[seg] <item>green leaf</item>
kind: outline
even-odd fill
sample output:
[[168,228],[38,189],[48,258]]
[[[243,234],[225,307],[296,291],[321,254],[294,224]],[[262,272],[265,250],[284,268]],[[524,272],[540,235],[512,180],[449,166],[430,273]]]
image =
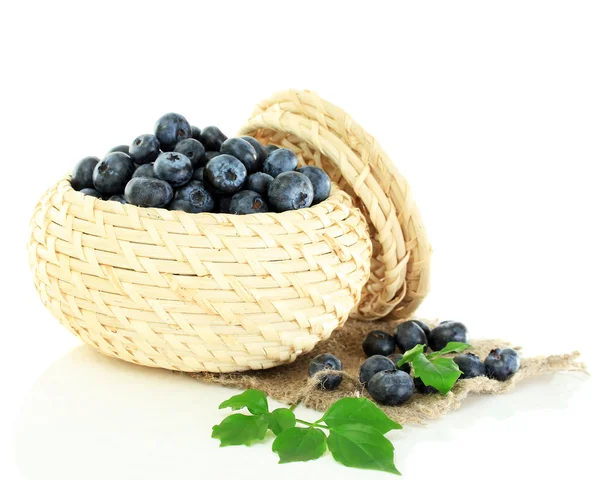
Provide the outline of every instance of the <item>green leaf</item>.
[[275,440],[272,446],[272,451],[278,454],[280,459],[279,463],[284,463],[300,461],[307,461],[320,458],[326,450],[326,437],[322,430],[314,428],[306,428],[292,427],[282,432]]
[[412,348],[413,349],[408,350],[403,354],[403,358],[397,362],[397,368],[405,364],[413,361],[416,356],[423,353],[425,345],[419,344]]
[[442,350],[428,354],[427,358],[431,359],[436,357],[442,355],[450,353],[458,353],[463,351],[471,347],[471,345],[467,343],[459,342],[449,342]]
[[343,398],[334,403],[326,412],[322,419],[329,427],[336,427],[348,424],[362,424],[371,426],[383,434],[395,429],[402,429],[402,426],[392,420],[379,408],[370,400],[366,398]]
[[394,464],[394,448],[391,442],[380,432],[369,425],[357,424],[347,424],[331,429],[327,444],[335,460],[349,467],[379,470],[400,475]]
[[413,360],[414,376],[420,378],[426,386],[432,386],[444,395],[450,391],[462,372],[460,370],[457,364],[450,358],[440,358],[428,359],[425,355],[421,354]]
[[253,389],[249,389],[241,394],[234,396],[220,404],[219,409],[230,407],[234,410],[239,410],[246,407],[253,415],[261,415],[268,412],[268,402],[265,393],[259,390]]
[[279,408],[267,415],[269,427],[276,436],[283,432],[283,431],[291,428],[296,425],[296,418],[294,413],[290,410],[286,408]]
[[264,416],[252,416],[240,414],[234,414],[227,417],[218,425],[213,426],[212,438],[217,438],[221,440],[220,446],[239,445],[249,445],[254,441],[259,440],[263,440],[267,431],[268,421]]

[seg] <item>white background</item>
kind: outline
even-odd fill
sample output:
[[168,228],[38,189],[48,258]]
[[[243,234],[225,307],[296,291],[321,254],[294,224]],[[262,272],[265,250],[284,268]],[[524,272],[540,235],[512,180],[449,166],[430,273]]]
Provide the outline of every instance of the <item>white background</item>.
[[[255,2],[4,2],[0,14],[0,108],[2,229],[0,350],[3,392],[0,397],[0,479],[51,479],[282,478],[385,478],[386,474],[347,469],[327,457],[316,462],[279,466],[268,446],[218,448],[209,428],[223,417],[216,406],[233,392],[220,387],[203,385],[167,372],[144,369],[97,356],[60,326],[41,305],[32,286],[25,249],[30,212],[41,193],[85,155],[101,155],[109,148],[151,130],[155,119],[167,111],[178,111],[200,126],[215,124],[231,135],[243,124],[254,104],[280,88],[310,88],[350,112],[381,143],[411,183],[435,249],[432,291],[419,314],[464,320],[474,337],[504,337],[523,345],[528,355],[579,350],[597,376],[599,262],[600,86],[600,4],[582,1],[426,2],[335,1]],[[425,427],[409,427],[390,436],[396,447],[396,464],[408,479],[428,475],[469,478],[589,478],[595,475],[598,422],[597,379],[583,375],[559,374],[526,382],[506,396],[472,398],[458,411]],[[298,409],[307,420],[318,414]]]

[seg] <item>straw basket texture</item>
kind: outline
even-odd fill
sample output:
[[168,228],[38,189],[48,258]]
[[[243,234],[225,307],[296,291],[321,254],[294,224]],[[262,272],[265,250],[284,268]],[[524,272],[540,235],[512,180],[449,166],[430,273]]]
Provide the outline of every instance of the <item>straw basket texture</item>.
[[[137,364],[191,372],[228,372],[268,368],[294,361],[343,324],[351,313],[362,319],[374,319],[390,313],[406,319],[428,292],[429,245],[407,185],[377,144],[341,110],[325,102],[313,93],[289,91],[261,104],[241,132],[297,151],[301,162],[323,166],[339,184],[328,199],[306,210],[240,216],[208,213],[197,214],[131,206],[89,197],[71,189],[68,176],[49,189],[39,202],[32,217],[29,256],[35,284],[43,302],[62,324],[99,352]],[[368,222],[354,202],[369,216]]]

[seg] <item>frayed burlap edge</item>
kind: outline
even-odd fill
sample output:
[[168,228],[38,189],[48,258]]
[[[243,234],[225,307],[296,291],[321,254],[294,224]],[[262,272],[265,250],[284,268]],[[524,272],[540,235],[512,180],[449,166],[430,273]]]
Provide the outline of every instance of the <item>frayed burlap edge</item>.
[[[334,332],[330,339],[318,345],[312,353],[299,358],[292,364],[261,371],[253,371],[229,374],[193,373],[189,375],[199,380],[239,388],[254,388],[264,391],[274,399],[288,405],[300,403],[319,411],[324,411],[336,401],[345,397],[370,397],[358,380],[358,369],[364,358],[362,350],[362,340],[368,331],[379,329],[391,332],[396,324],[390,322],[373,324],[351,321],[343,328]],[[416,393],[406,404],[396,407],[381,406],[389,417],[402,424],[421,424],[428,420],[436,419],[460,407],[463,400],[471,393],[484,394],[500,394],[511,390],[521,380],[546,373],[561,371],[573,371],[586,372],[586,366],[577,360],[579,351],[568,354],[522,358],[520,370],[506,382],[501,382],[484,377],[463,380],[459,380],[451,392],[444,396],[439,394],[423,395]],[[333,353],[341,359],[344,366],[344,379],[341,386],[333,391],[324,391],[317,386],[318,378],[308,378],[308,366],[313,356],[326,352]],[[515,347],[504,340],[472,340],[470,350],[483,360],[492,349],[511,346],[520,352],[520,347]]]

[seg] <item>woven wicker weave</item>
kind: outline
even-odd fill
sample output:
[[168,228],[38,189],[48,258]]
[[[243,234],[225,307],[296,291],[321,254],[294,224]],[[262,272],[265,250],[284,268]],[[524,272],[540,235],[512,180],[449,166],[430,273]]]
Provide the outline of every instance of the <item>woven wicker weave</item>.
[[[404,317],[414,310],[427,291],[429,247],[405,183],[376,144],[340,110],[309,93],[288,92],[260,105],[242,132],[295,149],[303,162],[323,165],[344,189],[334,189],[329,199],[311,208],[288,212],[250,215],[195,214],[134,206],[100,200],[73,190],[68,178],[61,180],[42,197],[32,217],[29,256],[37,290],[45,306],[72,332],[104,354],[142,365],[185,371],[226,372],[268,368],[290,362],[313,347],[346,321],[352,310],[361,318],[371,319],[393,311]],[[354,206],[351,195],[360,200],[371,222]]]

